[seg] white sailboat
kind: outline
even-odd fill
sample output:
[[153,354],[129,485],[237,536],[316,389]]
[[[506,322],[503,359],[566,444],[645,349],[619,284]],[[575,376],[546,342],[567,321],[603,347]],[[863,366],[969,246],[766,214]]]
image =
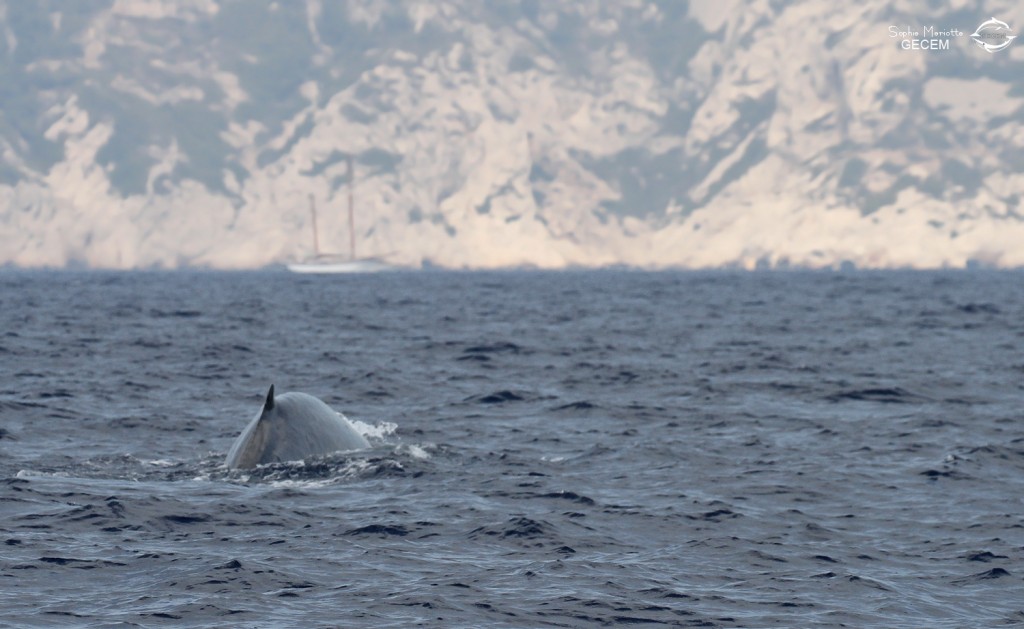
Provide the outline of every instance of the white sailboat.
[[348,255],[336,253],[325,253],[320,250],[317,222],[317,213],[313,195],[309,194],[310,209],[312,217],[314,255],[304,260],[288,264],[287,267],[290,271],[298,273],[366,273],[393,270],[393,266],[379,258],[371,257],[357,258],[356,253],[355,224],[353,205],[353,164],[350,156],[348,162],[349,179],[348,184],[348,215],[350,242],[350,249]]

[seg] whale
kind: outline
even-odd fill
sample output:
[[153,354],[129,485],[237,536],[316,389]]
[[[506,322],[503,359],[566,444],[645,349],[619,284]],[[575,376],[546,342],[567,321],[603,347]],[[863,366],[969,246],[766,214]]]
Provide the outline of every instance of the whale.
[[370,444],[345,417],[332,410],[326,403],[311,395],[299,392],[288,392],[275,397],[274,385],[271,385],[262,407],[233,443],[227,455],[225,463],[228,469],[250,469],[263,464],[301,460],[311,457],[341,451],[349,451],[369,448]]

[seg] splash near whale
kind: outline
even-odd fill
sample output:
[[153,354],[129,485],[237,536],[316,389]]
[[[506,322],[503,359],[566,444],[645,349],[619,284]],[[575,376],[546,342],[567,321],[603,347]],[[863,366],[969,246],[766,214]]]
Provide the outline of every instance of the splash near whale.
[[226,466],[230,469],[250,469],[262,464],[300,460],[313,456],[329,454],[335,452],[370,448],[370,443],[352,425],[348,420],[334,411],[320,399],[304,393],[291,392],[275,397],[273,384],[271,385],[262,408],[236,439],[226,457]]

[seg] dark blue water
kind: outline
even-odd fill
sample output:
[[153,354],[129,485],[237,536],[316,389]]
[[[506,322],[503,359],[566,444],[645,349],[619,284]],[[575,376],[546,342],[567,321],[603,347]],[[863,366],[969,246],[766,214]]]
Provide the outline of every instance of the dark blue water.
[[[12,626],[425,626],[578,627],[628,624],[711,627],[990,627],[1024,625],[1024,276],[1020,273],[439,273],[306,277],[277,273],[5,273],[0,280],[0,624]],[[372,450],[230,473],[221,464],[232,441],[259,407],[270,384],[317,395],[352,419],[371,439]]]

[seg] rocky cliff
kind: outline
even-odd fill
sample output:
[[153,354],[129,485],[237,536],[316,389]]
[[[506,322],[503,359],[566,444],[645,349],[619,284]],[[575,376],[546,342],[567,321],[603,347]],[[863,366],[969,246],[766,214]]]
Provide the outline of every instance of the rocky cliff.
[[1024,265],[1024,39],[996,52],[985,51],[969,35],[990,16],[1024,28],[1020,2],[763,0],[621,1],[332,0],[107,0],[0,2],[0,265],[33,266],[252,268],[300,258],[312,252],[309,195],[317,202],[322,246],[347,251],[350,159],[358,252],[415,268],[425,263],[454,268],[605,266],[673,267],[770,266],[946,267]]

